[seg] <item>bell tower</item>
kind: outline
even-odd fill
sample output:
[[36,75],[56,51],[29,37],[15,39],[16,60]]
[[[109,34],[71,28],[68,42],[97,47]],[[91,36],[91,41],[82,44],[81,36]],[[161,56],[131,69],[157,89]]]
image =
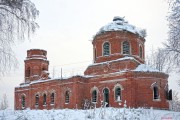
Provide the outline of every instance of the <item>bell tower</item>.
[[27,56],[25,61],[24,59],[25,65],[25,82],[30,82],[32,81],[41,79],[45,77],[47,78],[47,77],[49,73],[48,72],[49,61],[47,59],[47,51],[40,49],[31,49],[27,51]]

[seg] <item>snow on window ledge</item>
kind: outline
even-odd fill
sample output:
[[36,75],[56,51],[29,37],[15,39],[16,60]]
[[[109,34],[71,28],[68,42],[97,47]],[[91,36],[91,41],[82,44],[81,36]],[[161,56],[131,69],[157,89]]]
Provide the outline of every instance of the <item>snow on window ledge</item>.
[[92,102],[93,104],[97,104],[97,102]]
[[46,107],[48,105],[44,104],[43,107]]
[[50,106],[54,106],[54,103],[51,103]]
[[158,102],[162,100],[159,98],[158,99],[154,99],[152,100],[156,102],[157,101]]
[[122,103],[121,102],[123,101],[121,100],[116,100],[114,102]]

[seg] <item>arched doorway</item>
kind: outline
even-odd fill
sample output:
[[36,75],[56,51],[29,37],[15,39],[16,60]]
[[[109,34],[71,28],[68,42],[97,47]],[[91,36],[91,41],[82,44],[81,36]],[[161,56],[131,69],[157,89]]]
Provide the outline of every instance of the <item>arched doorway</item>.
[[[109,91],[106,87],[103,91],[103,99],[104,105],[106,105],[106,107],[109,107]],[[105,103],[106,103],[107,104],[105,104]]]

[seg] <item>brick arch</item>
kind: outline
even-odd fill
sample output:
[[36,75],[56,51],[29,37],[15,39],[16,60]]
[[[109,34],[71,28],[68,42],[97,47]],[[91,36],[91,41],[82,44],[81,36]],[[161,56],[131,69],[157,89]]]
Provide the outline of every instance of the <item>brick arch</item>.
[[21,93],[20,96],[25,96],[26,98],[26,94],[25,93]]
[[96,90],[98,95],[99,91],[100,92],[98,88],[98,87],[95,86],[91,88],[90,93],[92,94],[93,91]]
[[152,90],[155,86],[156,87],[159,89],[160,89],[160,87],[158,83],[157,82],[153,82],[150,87]]
[[102,90],[102,94],[105,88],[106,89],[107,88],[109,90],[109,94],[111,91],[108,87],[103,87]]
[[65,88],[63,93],[65,94],[67,90],[68,92],[69,90],[70,95],[72,92],[71,88],[67,87]]
[[118,83],[114,85],[113,91],[115,91],[116,88],[119,87],[122,89],[120,90],[124,90],[124,87],[120,84]]
[[54,93],[55,95],[56,93],[57,92],[53,89],[49,91],[50,94]]
[[48,95],[48,91],[46,90],[42,92],[42,97],[44,94]]
[[36,91],[35,96],[37,95],[41,96],[41,93],[39,92],[37,92]]

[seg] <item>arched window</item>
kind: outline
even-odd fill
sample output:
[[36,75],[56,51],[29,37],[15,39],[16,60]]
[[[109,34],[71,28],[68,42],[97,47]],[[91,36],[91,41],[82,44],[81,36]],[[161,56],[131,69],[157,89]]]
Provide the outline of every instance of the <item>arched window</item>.
[[117,101],[121,101],[121,88],[120,87],[116,87],[115,90],[115,100]]
[[46,94],[44,94],[43,97],[43,105],[46,105]]
[[110,44],[107,42],[106,41],[103,45],[103,56],[110,55]]
[[92,93],[92,102],[97,102],[97,91],[95,89]]
[[159,92],[158,87],[154,86],[156,87],[153,87],[153,99],[156,100],[154,99],[159,99]]
[[35,105],[37,105],[38,107],[39,103],[39,95],[36,95],[35,98]]
[[65,103],[69,103],[70,99],[69,101],[69,91],[66,91],[65,94]]
[[96,56],[97,58],[96,52],[96,48],[94,48],[94,61],[96,61]]
[[143,53],[141,45],[139,48],[139,55],[141,59],[143,57]]
[[21,98],[22,109],[26,108],[25,107],[25,96],[23,94]]
[[130,47],[129,42],[125,41],[123,43],[123,54],[130,54]]
[[103,101],[105,106],[108,107],[109,107],[109,89],[107,88],[106,87],[103,91]]
[[25,75],[26,77],[30,77],[30,68],[29,66],[26,70],[26,74]]
[[42,71],[46,70],[45,66],[44,68],[43,66]]
[[54,93],[51,93],[51,104],[54,104]]

